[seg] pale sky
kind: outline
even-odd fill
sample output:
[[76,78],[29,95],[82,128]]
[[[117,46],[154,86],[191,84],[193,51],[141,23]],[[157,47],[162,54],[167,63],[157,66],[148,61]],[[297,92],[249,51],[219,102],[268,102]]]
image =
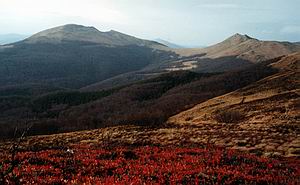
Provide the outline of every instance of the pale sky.
[[247,34],[253,37],[265,40],[300,41],[300,0],[0,0],[0,34],[14,33],[30,35],[45,29],[70,23],[88,26],[93,26],[102,31],[115,30],[141,38],[148,39],[152,39],[161,38],[177,44],[188,46],[195,45],[209,45],[221,41],[225,38],[235,33]]

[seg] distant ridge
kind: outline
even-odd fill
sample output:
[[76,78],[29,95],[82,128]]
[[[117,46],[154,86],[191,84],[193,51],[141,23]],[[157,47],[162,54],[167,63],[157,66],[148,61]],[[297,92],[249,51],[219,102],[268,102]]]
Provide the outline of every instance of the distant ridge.
[[160,43],[169,47],[170,48],[177,49],[182,48],[186,48],[183,46],[181,46],[168,41],[161,39],[157,38],[159,39],[155,39],[156,42]]
[[68,24],[66,25],[60,26],[45,30],[33,35],[23,42],[30,43],[58,43],[71,41],[75,41],[88,42],[107,45],[113,46],[136,45],[152,47],[164,47],[164,46],[156,42],[141,39],[125,34],[112,30],[111,31],[103,32],[100,31],[94,27],[90,26],[88,27],[80,25],[72,24]]
[[63,88],[80,88],[115,76],[121,74],[141,69],[153,63],[157,63],[170,57],[170,53],[169,48],[157,42],[141,39],[112,30],[103,33],[94,27],[71,24],[66,25],[60,26],[48,29],[35,34],[25,40],[5,45],[0,47],[0,86],[37,83],[46,84]]

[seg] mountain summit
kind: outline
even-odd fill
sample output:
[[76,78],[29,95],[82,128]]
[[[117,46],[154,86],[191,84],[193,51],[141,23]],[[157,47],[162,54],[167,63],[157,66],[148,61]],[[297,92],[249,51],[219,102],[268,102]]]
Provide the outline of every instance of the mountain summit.
[[224,41],[225,42],[230,42],[232,44],[239,44],[249,40],[253,39],[253,38],[245,34],[246,35],[244,35],[237,33],[235,34]]
[[51,42],[58,43],[56,42],[69,41],[80,41],[97,42],[98,40],[99,34],[101,34],[101,32],[95,28],[93,27],[87,27],[79,25],[72,24],[68,24],[68,25],[61,26],[45,30],[38,33],[25,40],[28,43],[36,43]]
[[213,58],[232,57],[250,62],[255,63],[285,55],[300,51],[300,48],[298,44],[288,42],[268,41],[259,40],[251,37],[247,35],[236,33],[223,41],[214,45],[210,46],[206,48],[190,49],[186,49],[176,50],[176,54],[177,53],[183,56],[190,56],[202,54],[205,54],[204,58]]
[[80,25],[72,24],[69,24],[61,26],[45,30],[38,33],[25,40],[26,43],[52,43],[75,42],[86,42],[99,44],[113,46],[137,45],[141,46],[160,47],[164,47],[161,44],[151,41],[139,39],[135,37],[118,32],[113,30],[105,32],[100,31],[94,27],[89,27]]

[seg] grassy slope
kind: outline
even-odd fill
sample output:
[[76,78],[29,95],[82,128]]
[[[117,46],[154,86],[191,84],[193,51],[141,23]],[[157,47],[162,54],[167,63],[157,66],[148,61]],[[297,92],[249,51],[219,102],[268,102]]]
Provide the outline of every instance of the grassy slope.
[[[281,70],[280,72],[265,78],[246,87],[225,95],[214,98],[197,105],[193,108],[183,112],[170,118],[169,122],[181,125],[192,126],[202,129],[212,129],[217,128],[219,130],[208,134],[215,144],[224,145],[228,147],[235,147],[247,150],[258,150],[267,151],[271,153],[282,154],[291,156],[300,154],[299,148],[300,144],[299,135],[300,130],[299,125],[299,117],[297,109],[300,100],[299,95],[299,68],[300,56],[299,53],[288,56],[277,62],[270,65]],[[235,110],[240,112],[244,115],[246,119],[236,124],[228,124],[218,128],[219,124],[214,120],[214,116],[217,110]],[[196,139],[199,140],[209,137],[205,133]]]

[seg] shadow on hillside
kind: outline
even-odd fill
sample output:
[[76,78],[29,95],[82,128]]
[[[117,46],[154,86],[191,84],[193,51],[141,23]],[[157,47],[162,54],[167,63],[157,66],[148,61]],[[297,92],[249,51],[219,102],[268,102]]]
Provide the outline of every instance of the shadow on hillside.
[[222,72],[227,71],[240,70],[251,66],[253,63],[247,60],[242,59],[235,56],[229,56],[225,57],[222,57],[214,59],[208,58],[202,58],[197,60],[198,62],[198,68],[194,71],[201,72]]
[[[22,123],[27,122],[33,122],[35,123],[30,132],[31,135],[48,134],[81,130],[85,130],[120,125],[136,125],[148,127],[159,127],[163,125],[169,117],[181,112],[209,99],[228,93],[246,86],[270,75],[274,74],[278,71],[270,67],[268,64],[280,59],[274,59],[274,60],[253,65],[245,69],[222,73],[197,73],[185,71],[174,72],[165,74],[158,77],[123,87],[107,94],[76,93],[71,96],[69,92],[47,96],[36,97],[34,101],[30,100],[27,104],[23,104],[19,107],[17,106],[6,113],[12,115],[12,111],[16,111],[29,110],[28,116],[14,117],[5,116],[5,112],[1,117],[0,134],[1,138],[7,138],[12,137],[16,124],[22,127]],[[0,102],[4,107],[11,102]],[[72,96],[79,103],[73,103]],[[43,111],[38,107],[44,107]]]

